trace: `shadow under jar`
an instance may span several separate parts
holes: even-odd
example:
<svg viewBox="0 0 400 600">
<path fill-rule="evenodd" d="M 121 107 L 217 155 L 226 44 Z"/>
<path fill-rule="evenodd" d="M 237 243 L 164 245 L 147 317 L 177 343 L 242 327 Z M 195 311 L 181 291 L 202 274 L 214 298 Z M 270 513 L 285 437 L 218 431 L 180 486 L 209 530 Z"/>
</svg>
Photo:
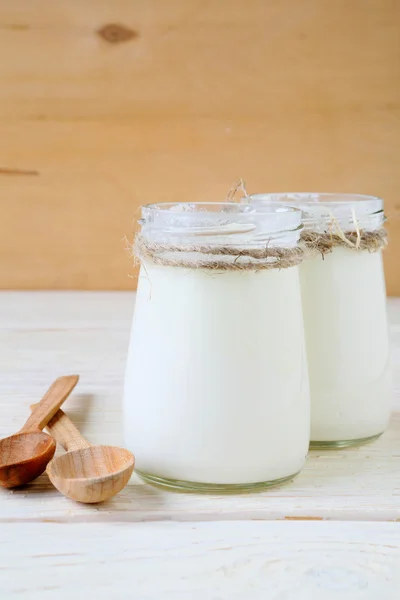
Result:
<svg viewBox="0 0 400 600">
<path fill-rule="evenodd" d="M 137 472 L 145 481 L 177 490 L 220 493 L 252 491 L 281 483 L 295 476 L 303 466 L 309 443 L 309 391 L 298 268 L 304 253 L 299 247 L 301 211 L 279 205 L 257 209 L 235 203 L 162 203 L 142 207 L 141 233 L 135 241 L 135 252 L 141 263 L 126 372 L 124 396 L 124 434 L 126 447 L 135 452 Z"/>
<path fill-rule="evenodd" d="M 250 204 L 256 207 L 279 201 L 302 209 L 304 227 L 302 237 L 310 252 L 310 257 L 303 262 L 300 268 L 300 275 L 311 393 L 311 446 L 332 448 L 358 445 L 380 436 L 388 425 L 392 403 L 392 384 L 386 308 L 386 296 L 381 251 L 386 244 L 386 233 L 383 226 L 384 222 L 383 201 L 376 197 L 348 194 L 283 193 L 279 194 L 256 194 L 251 197 Z"/>
</svg>

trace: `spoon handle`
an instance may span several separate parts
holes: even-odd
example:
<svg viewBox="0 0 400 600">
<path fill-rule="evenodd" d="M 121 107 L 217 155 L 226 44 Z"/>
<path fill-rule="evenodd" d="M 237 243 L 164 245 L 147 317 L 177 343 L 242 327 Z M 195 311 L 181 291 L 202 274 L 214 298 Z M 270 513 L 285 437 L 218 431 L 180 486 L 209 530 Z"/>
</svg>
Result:
<svg viewBox="0 0 400 600">
<path fill-rule="evenodd" d="M 40 402 L 36 405 L 34 410 L 23 427 L 19 432 L 22 433 L 39 430 L 43 429 L 54 415 L 72 391 L 78 382 L 79 378 L 78 374 L 77 375 L 63 376 L 55 380 Z"/>
<path fill-rule="evenodd" d="M 52 436 L 67 452 L 90 447 L 91 445 L 80 433 L 76 427 L 64 412 L 60 408 L 47 424 L 46 429 Z M 35 404 L 30 408 L 35 410 Z"/>
</svg>

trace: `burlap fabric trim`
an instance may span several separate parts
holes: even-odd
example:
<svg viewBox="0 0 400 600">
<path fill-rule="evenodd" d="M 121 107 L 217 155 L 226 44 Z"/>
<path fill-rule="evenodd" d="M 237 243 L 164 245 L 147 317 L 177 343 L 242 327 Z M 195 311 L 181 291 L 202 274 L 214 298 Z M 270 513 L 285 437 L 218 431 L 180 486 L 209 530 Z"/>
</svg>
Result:
<svg viewBox="0 0 400 600">
<path fill-rule="evenodd" d="M 289 248 L 281 248 L 271 247 L 267 244 L 262 248 L 237 247 L 233 246 L 189 245 L 174 245 L 157 243 L 146 239 L 140 234 L 136 236 L 133 250 L 137 258 L 141 261 L 146 260 L 156 265 L 226 271 L 255 271 L 269 269 L 283 269 L 298 265 L 303 259 L 305 250 L 299 247 Z"/>
</svg>

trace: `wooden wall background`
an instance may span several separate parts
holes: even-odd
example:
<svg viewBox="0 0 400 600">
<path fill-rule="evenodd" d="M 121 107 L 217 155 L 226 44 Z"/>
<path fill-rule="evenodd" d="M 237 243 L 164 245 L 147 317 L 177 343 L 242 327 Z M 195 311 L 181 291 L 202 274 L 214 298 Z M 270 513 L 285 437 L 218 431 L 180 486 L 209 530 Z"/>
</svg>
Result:
<svg viewBox="0 0 400 600">
<path fill-rule="evenodd" d="M 385 257 L 389 293 L 400 294 L 400 222 L 395 213 L 400 211 L 400 135 L 399 116 L 400 82 L 400 4 L 399 0 L 99 0 L 0 0 L 0 287 L 24 289 L 128 289 L 134 287 L 122 238 L 130 234 L 140 203 L 164 200 L 220 200 L 237 177 L 244 176 L 250 191 L 317 190 L 375 193 L 386 198 L 391 242 Z"/>
</svg>

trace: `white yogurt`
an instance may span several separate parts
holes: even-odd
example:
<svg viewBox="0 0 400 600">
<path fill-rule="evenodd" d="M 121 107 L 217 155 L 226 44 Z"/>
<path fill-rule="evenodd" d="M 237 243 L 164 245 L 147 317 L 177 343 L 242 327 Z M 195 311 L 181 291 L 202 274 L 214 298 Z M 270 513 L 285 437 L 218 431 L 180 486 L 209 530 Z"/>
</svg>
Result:
<svg viewBox="0 0 400 600">
<path fill-rule="evenodd" d="M 379 435 L 386 429 L 390 416 L 392 401 L 392 383 L 386 312 L 386 301 L 381 252 L 354 251 L 343 248 L 336 248 L 323 259 L 319 256 L 304 262 L 300 267 L 302 295 L 308 357 L 312 407 L 311 418 L 311 441 L 355 440 Z"/>
<path fill-rule="evenodd" d="M 300 266 L 300 276 L 311 394 L 311 443 L 330 445 L 349 445 L 361 440 L 379 435 L 386 429 L 390 416 L 392 401 L 392 384 L 386 308 L 386 296 L 381 251 L 376 252 L 334 247 L 330 253 L 305 260 Z M 309 229 L 319 232 L 328 231 L 332 222 L 335 231 L 339 225 L 344 234 L 357 228 L 368 231 L 381 228 L 383 223 L 382 200 L 363 196 L 327 194 L 273 194 L 254 196 L 254 203 L 280 200 L 302 208 L 306 225 Z"/>
<path fill-rule="evenodd" d="M 302 468 L 309 445 L 309 396 L 298 267 L 256 271 L 210 271 L 206 269 L 160 266 L 146 262 L 140 273 L 126 372 L 124 400 L 124 444 L 135 453 L 137 471 L 145 477 L 213 485 L 244 485 L 271 482 L 292 476 Z"/>
</svg>

